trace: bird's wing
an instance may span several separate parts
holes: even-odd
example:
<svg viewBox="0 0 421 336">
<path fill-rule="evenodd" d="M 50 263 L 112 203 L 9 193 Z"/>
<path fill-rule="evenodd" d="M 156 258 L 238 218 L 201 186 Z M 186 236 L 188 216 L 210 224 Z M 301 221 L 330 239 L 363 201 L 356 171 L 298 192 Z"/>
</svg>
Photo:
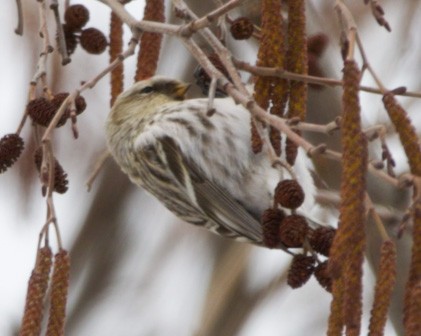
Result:
<svg viewBox="0 0 421 336">
<path fill-rule="evenodd" d="M 218 231 L 222 234 L 232 237 L 245 237 L 257 244 L 262 242 L 262 233 L 260 223 L 240 204 L 226 191 L 220 186 L 209 180 L 197 166 L 190 160 L 184 156 L 179 147 L 171 137 L 164 136 L 156 139 L 155 148 L 160 161 L 168 168 L 168 174 L 172 175 L 174 181 L 183 194 L 187 196 L 190 202 L 196 206 L 202 213 L 221 228 L 227 228 L 226 232 Z"/>
</svg>

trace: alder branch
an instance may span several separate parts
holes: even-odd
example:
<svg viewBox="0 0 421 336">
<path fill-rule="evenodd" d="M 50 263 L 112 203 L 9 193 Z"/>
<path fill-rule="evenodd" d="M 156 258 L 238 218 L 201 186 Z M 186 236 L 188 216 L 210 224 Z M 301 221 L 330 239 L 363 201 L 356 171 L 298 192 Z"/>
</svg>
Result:
<svg viewBox="0 0 421 336">
<path fill-rule="evenodd" d="M 46 72 L 46 64 L 48 59 L 48 55 L 53 52 L 53 48 L 50 43 L 46 15 L 46 8 L 45 1 L 43 0 L 38 2 L 38 7 L 40 23 L 39 33 L 41 38 L 43 39 L 43 49 L 40 55 L 36 66 L 36 70 L 31 81 L 31 85 L 36 85 L 40 79 L 45 78 Z"/>
<path fill-rule="evenodd" d="M 232 61 L 232 54 L 221 42 L 212 32 L 209 28 L 203 28 L 197 32 L 207 41 L 214 51 L 218 54 L 219 58 L 223 64 L 235 86 L 243 93 L 248 93 L 243 83 L 239 74 Z M 180 11 L 186 13 L 184 14 L 194 20 L 198 20 L 198 18 L 195 14 L 187 5 L 183 0 L 172 0 L 175 7 Z M 207 67 L 203 69 L 207 71 Z"/>
<path fill-rule="evenodd" d="M 267 77 L 278 77 L 284 79 L 300 81 L 312 84 L 316 84 L 331 87 L 339 86 L 342 87 L 343 83 L 341 80 L 330 78 L 307 75 L 298 74 L 290 72 L 282 68 L 273 67 L 269 67 L 255 66 L 243 61 L 237 59 L 233 59 L 234 63 L 239 70 L 243 70 L 253 75 Z M 383 95 L 385 93 L 381 89 L 360 85 L 359 88 L 362 91 L 377 94 Z M 404 90 L 403 92 L 397 92 L 396 95 L 418 98 L 421 98 L 421 92 L 416 92 L 408 91 Z"/>
<path fill-rule="evenodd" d="M 340 197 L 338 191 L 335 191 L 323 189 L 318 189 L 315 198 L 317 203 L 329 205 L 339 209 L 340 203 Z M 372 203 L 374 208 L 378 214 L 383 220 L 396 222 L 401 220 L 405 214 L 401 211 L 397 209 L 392 209 L 388 207 L 381 205 Z M 370 210 L 370 207 L 367 209 Z"/>
<path fill-rule="evenodd" d="M 341 117 L 337 117 L 332 121 L 326 124 L 315 124 L 301 121 L 299 118 L 294 118 L 287 120 L 288 123 L 291 127 L 294 131 L 295 130 L 320 133 L 328 135 L 332 135 L 335 131 L 340 129 L 340 123 Z"/>
<path fill-rule="evenodd" d="M 204 28 L 210 26 L 214 22 L 220 17 L 228 12 L 233 9 L 239 6 L 245 0 L 232 0 L 224 4 L 219 7 L 213 11 L 204 16 L 205 17 L 195 19 L 185 26 L 180 29 L 180 35 L 186 37 L 190 37 L 194 33 Z"/>
<path fill-rule="evenodd" d="M 100 154 L 96 160 L 95 165 L 86 183 L 88 193 L 90 191 L 91 191 L 92 186 L 102 168 L 106 161 L 110 156 L 108 149 L 104 149 L 102 153 Z"/>
</svg>

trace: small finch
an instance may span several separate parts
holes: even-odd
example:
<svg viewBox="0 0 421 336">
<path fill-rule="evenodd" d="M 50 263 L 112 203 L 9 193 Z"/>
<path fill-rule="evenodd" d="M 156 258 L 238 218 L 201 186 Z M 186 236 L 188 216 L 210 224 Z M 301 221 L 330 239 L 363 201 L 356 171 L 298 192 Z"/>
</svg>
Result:
<svg viewBox="0 0 421 336">
<path fill-rule="evenodd" d="M 120 167 L 136 185 L 142 187 L 154 196 L 178 217 L 189 223 L 204 227 L 213 232 L 227 237 L 262 245 L 263 241 L 260 218 L 265 209 L 273 206 L 273 196 L 275 188 L 279 181 L 292 178 L 286 169 L 275 168 L 265 152 L 254 154 L 251 149 L 250 114 L 244 107 L 237 105 L 230 97 L 214 99 L 213 105 L 215 112 L 211 117 L 207 116 L 208 98 L 188 99 L 184 97 L 190 86 L 174 79 L 156 76 L 152 78 L 138 82 L 118 97 L 108 117 L 106 129 L 109 150 Z M 296 210 L 305 215 L 310 211 L 314 202 L 314 184 L 310 173 L 311 163 L 304 153 L 300 150 L 293 170 L 305 192 L 305 202 Z"/>
</svg>

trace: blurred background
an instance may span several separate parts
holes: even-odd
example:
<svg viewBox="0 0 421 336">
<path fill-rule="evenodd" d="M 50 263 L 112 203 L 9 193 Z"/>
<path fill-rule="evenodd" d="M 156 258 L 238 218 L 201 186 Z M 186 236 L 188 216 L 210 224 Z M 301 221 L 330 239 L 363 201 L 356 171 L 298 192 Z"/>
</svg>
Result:
<svg viewBox="0 0 421 336">
<path fill-rule="evenodd" d="M 79 138 L 74 141 L 69 124 L 54 133 L 54 153 L 68 174 L 70 183 L 67 194 L 54 196 L 64 247 L 70 251 L 72 261 L 71 282 L 68 306 L 67 335 L 120 335 L 124 336 L 163 335 L 217 335 L 268 336 L 323 335 L 326 329 L 331 297 L 313 278 L 299 290 L 292 290 L 286 284 L 286 276 L 291 257 L 284 253 L 230 241 L 179 221 L 161 205 L 142 190 L 132 186 L 111 159 L 106 162 L 91 191 L 87 193 L 86 182 L 98 157 L 105 148 L 104 123 L 109 110 L 109 80 L 107 76 L 84 94 L 88 109 L 78 118 Z M 23 155 L 14 167 L 0 176 L 0 266 L 2 270 L 0 285 L 0 335 L 13 335 L 17 332 L 23 312 L 27 283 L 34 264 L 39 233 L 45 221 L 46 209 L 32 155 L 34 149 L 30 124 L 26 124 L 22 134 L 26 145 Z M 395 2 L 383 0 L 382 5 L 392 29 L 391 33 L 378 26 L 363 1 L 349 2 L 370 62 L 388 88 L 405 86 L 412 91 L 421 91 L 419 73 L 421 57 L 419 39 L 421 6 L 418 1 Z M 0 116 L 0 136 L 16 131 L 27 102 L 27 92 L 42 46 L 38 33 L 39 20 L 36 2 L 24 1 L 24 36 L 14 35 L 17 19 L 15 3 L 2 1 L 0 5 L 0 34 L 3 46 L 0 55 L 0 99 L 3 107 Z M 81 82 L 94 78 L 108 63 L 108 55 L 95 56 L 87 54 L 78 47 L 69 65 L 62 67 L 58 53 L 52 54 L 48 63 L 48 83 L 54 92 L 73 91 Z M 323 33 L 329 36 L 329 45 L 320 62 L 326 76 L 341 79 L 342 62 L 339 50 L 339 30 L 332 1 L 312 0 L 308 2 L 308 34 Z M 178 40 L 165 37 L 158 73 L 190 81 L 196 64 Z M 326 88 L 322 90 L 311 89 L 308 116 L 310 122 L 327 123 L 340 113 L 340 89 Z M 379 96 L 362 92 L 361 102 L 365 126 L 389 122 Z M 387 186 L 381 181 L 370 179 L 373 198 L 393 211 L 404 206 L 405 195 Z M 71 1 L 84 4 L 91 12 L 90 25 L 108 34 L 110 10 L 97 1 Z M 317 163 L 319 175 L 330 191 L 338 190 L 339 164 L 321 161 Z M 233 41 L 228 38 L 227 43 L 237 58 L 254 63 L 257 47 L 253 43 Z M 397 164 L 396 171 L 401 173 L 407 170 L 406 159 L 394 134 L 387 138 Z M 365 329 L 368 321 L 374 277 L 368 265 L 365 271 Z M 421 126 L 420 101 L 412 98 L 399 98 L 400 102 L 407 108 L 416 126 Z M 188 1 L 199 16 L 214 8 L 214 1 Z M 135 70 L 135 56 L 125 62 L 126 88 L 132 83 Z M 143 1 L 133 1 L 126 7 L 139 20 L 143 14 Z M 308 135 L 312 142 L 326 142 L 337 149 L 337 137 Z M 249 1 L 246 15 L 253 17 L 257 1 Z M 51 40 L 55 35 L 52 13 L 49 14 Z M 388 324 L 386 335 L 395 335 L 392 325 Z M 367 75 L 362 83 L 374 85 Z M 173 17 L 168 5 L 166 17 Z M 131 36 L 126 28 L 126 43 Z M 240 14 L 234 11 L 230 15 L 234 18 Z"/>
</svg>

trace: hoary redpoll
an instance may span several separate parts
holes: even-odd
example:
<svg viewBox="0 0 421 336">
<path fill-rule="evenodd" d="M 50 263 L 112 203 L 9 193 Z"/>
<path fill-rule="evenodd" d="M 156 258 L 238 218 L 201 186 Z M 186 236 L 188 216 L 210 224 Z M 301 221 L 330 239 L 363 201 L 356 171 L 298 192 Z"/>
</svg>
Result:
<svg viewBox="0 0 421 336">
<path fill-rule="evenodd" d="M 260 218 L 265 209 L 273 206 L 273 196 L 274 190 L 279 181 L 291 178 L 287 169 L 274 168 L 266 153 L 253 154 L 250 144 L 250 113 L 243 107 L 237 104 L 230 98 L 217 98 L 212 102 L 215 112 L 210 118 L 207 114 L 208 98 L 185 99 L 185 94 L 189 86 L 179 81 L 162 77 L 155 77 L 138 82 L 118 97 L 108 117 L 106 129 L 109 149 L 118 164 L 134 183 L 142 187 L 153 195 L 171 211 L 186 222 L 203 227 L 221 235 L 261 245 L 263 240 Z M 307 215 L 314 202 L 314 186 L 309 168 L 310 163 L 304 152 L 300 151 L 293 169 L 296 176 L 305 191 L 305 201 L 297 211 Z"/>
</svg>

